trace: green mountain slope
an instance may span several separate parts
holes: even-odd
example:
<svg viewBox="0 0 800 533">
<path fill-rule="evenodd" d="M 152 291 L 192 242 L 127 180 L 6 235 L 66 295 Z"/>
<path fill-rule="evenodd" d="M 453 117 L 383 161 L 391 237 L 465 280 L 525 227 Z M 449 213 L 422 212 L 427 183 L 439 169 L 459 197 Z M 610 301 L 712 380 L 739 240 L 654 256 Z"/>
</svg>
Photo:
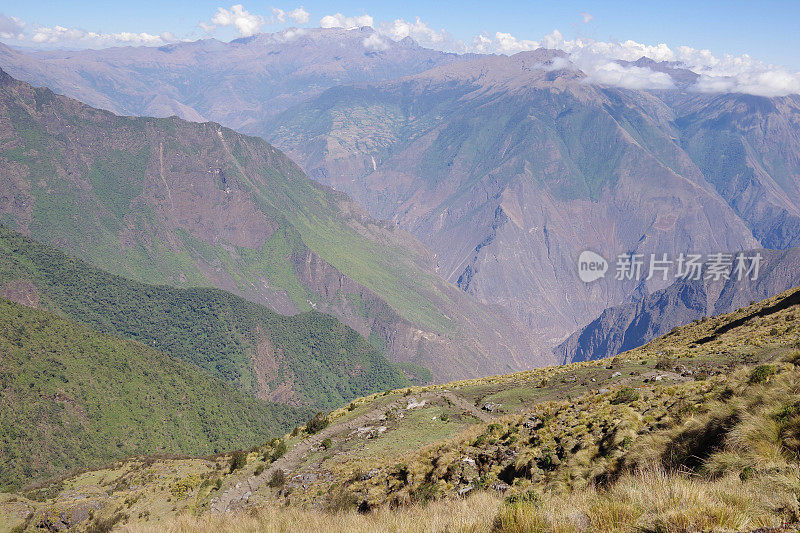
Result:
<svg viewBox="0 0 800 533">
<path fill-rule="evenodd" d="M 213 123 L 191 123 L 172 118 L 163 119 L 120 117 L 17 81 L 0 72 L 0 194 L 0 222 L 43 243 L 54 245 L 100 268 L 139 281 L 185 287 L 218 287 L 288 315 L 313 309 L 333 314 L 368 338 L 392 360 L 426 365 L 439 380 L 512 370 L 541 363 L 529 340 L 513 332 L 512 322 L 448 284 L 436 274 L 436 258 L 408 234 L 370 218 L 346 196 L 309 180 L 297 165 L 261 139 L 243 136 Z"/>
<path fill-rule="evenodd" d="M 84 326 L 44 311 L 31 309 L 0 298 L 0 470 L 0 490 L 5 490 L 48 477 L 60 475 L 71 469 L 93 466 L 129 455 L 161 453 L 208 454 L 232 448 L 247 448 L 285 430 L 308 412 L 283 405 L 265 403 L 235 390 L 194 367 L 140 344 L 96 332 Z"/>
<path fill-rule="evenodd" d="M 98 331 L 127 337 L 189 362 L 243 391 L 260 397 L 297 405 L 311 405 L 319 409 L 334 408 L 355 397 L 405 385 L 407 381 L 403 374 L 359 334 L 333 317 L 313 311 L 290 317 L 280 315 L 262 306 L 217 289 L 185 289 L 149 285 L 112 275 L 0 226 L 0 294 L 19 302 L 46 308 L 86 324 Z"/>
<path fill-rule="evenodd" d="M 327 415 L 327 422 L 286 436 L 280 445 L 273 442 L 252 450 L 237 471 L 222 470 L 231 459 L 223 456 L 211 462 L 192 459 L 152 462 L 136 459 L 70 478 L 54 489 L 60 494 L 43 502 L 0 501 L 0 514 L 27 510 L 29 519 L 15 522 L 31 529 L 52 515 L 81 530 L 106 520 L 141 528 L 171 528 L 192 531 L 205 531 L 211 513 L 218 527 L 240 530 L 304 521 L 312 531 L 331 531 L 353 529 L 371 530 L 449 531 L 484 515 L 478 531 L 727 531 L 795 530 L 800 521 L 797 495 L 800 484 L 800 354 L 797 334 L 800 289 L 793 290 L 722 316 L 695 321 L 632 351 L 603 361 L 591 361 L 466 381 L 393 391 L 360 399 Z M 461 509 L 461 518 L 431 528 L 429 507 Z M 170 495 L 170 487 L 188 487 L 170 509 L 158 504 Z M 202 514 L 194 521 L 173 518 L 188 509 Z M 95 505 L 94 521 L 80 518 L 79 510 Z M 105 496 L 122 480 L 132 487 Z M 128 512 L 119 515 L 119 506 L 135 497 Z M 273 452 L 284 443 L 287 449 L 279 457 Z M 146 481 L 161 475 L 159 484 Z"/>
</svg>

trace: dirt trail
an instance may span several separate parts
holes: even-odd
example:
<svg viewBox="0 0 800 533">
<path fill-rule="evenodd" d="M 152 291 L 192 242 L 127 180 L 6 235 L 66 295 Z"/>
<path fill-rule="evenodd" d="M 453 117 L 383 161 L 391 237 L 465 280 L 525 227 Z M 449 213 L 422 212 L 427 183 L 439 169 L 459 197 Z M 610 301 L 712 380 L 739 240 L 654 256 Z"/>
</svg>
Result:
<svg viewBox="0 0 800 533">
<path fill-rule="evenodd" d="M 440 392 L 440 396 L 449 400 L 455 405 L 474 416 L 483 422 L 490 422 L 493 418 L 491 414 L 478 408 L 467 400 L 449 391 Z"/>
<path fill-rule="evenodd" d="M 392 402 L 376 408 L 343 423 L 334 423 L 321 431 L 302 440 L 289 449 L 284 456 L 275 461 L 258 476 L 251 476 L 238 482 L 226 490 L 219 496 L 211 500 L 210 510 L 215 513 L 222 513 L 230 511 L 238 507 L 250 497 L 254 492 L 267 483 L 276 471 L 281 470 L 288 475 L 297 470 L 309 452 L 320 445 L 324 439 L 342 434 L 347 435 L 359 428 L 378 422 L 384 417 L 386 411 L 394 407 L 401 407 L 406 405 L 411 397 L 402 397 Z M 430 401 L 437 398 L 445 399 L 484 422 L 492 421 L 492 416 L 488 413 L 482 411 L 463 398 L 449 391 L 439 391 L 413 396 L 413 399 Z"/>
</svg>

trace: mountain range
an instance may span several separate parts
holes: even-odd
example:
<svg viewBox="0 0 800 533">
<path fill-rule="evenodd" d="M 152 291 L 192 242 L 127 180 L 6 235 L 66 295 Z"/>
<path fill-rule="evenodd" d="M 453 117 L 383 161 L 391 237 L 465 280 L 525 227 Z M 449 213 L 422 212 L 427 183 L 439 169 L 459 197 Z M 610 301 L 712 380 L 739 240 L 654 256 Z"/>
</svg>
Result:
<svg viewBox="0 0 800 533">
<path fill-rule="evenodd" d="M 697 75 L 679 64 L 642 59 L 622 64 L 669 75 L 676 88 L 668 90 L 631 89 L 593 83 L 562 51 L 541 49 L 509 56 L 459 55 L 425 49 L 407 38 L 379 50 L 369 46 L 372 28 L 292 30 L 224 42 L 206 40 L 165 46 L 73 51 L 21 51 L 2 46 L 0 65 L 15 76 L 118 113 L 176 115 L 194 121 L 214 120 L 239 131 L 263 136 L 294 159 L 315 180 L 351 195 L 373 217 L 390 221 L 422 242 L 402 238 L 401 246 L 415 248 L 426 269 L 470 295 L 501 324 L 508 323 L 525 338 L 508 350 L 495 343 L 491 327 L 475 333 L 472 345 L 507 351 L 504 363 L 487 371 L 547 360 L 550 349 L 599 316 L 603 309 L 638 301 L 643 295 L 666 288 L 668 281 L 582 283 L 574 273 L 578 255 L 587 248 L 610 258 L 627 253 L 732 252 L 754 248 L 789 249 L 800 242 L 800 96 L 769 98 L 749 95 L 698 93 L 691 88 Z M 407 327 L 396 342 L 381 334 L 395 360 L 418 358 L 414 330 L 441 335 L 443 330 L 430 322 Z M 289 299 L 258 286 L 259 298 L 285 314 L 308 308 L 297 286 Z M 391 328 L 366 324 L 355 309 L 339 302 L 325 307 L 363 333 Z M 429 300 L 428 319 L 435 308 L 461 309 L 472 331 L 481 323 L 448 293 L 449 305 Z M 381 297 L 403 319 L 423 316 L 415 306 Z M 327 257 L 322 258 L 345 276 L 372 291 L 376 288 Z M 233 290 L 232 280 L 216 279 L 213 284 Z M 504 332 L 501 343 L 514 344 Z M 359 212 L 354 203 L 344 211 Z"/>
<path fill-rule="evenodd" d="M 618 66 L 667 76 L 673 88 L 651 89 L 599 83 L 564 52 L 542 48 L 513 55 L 457 54 L 423 48 L 409 38 L 395 42 L 367 28 L 291 30 L 222 42 L 211 39 L 160 46 L 77 50 L 21 50 L 0 44 L 0 529 L 109 531 L 119 526 L 201 530 L 194 516 L 232 530 L 331 518 L 374 529 L 407 513 L 416 529 L 430 527 L 424 513 L 443 515 L 443 499 L 479 531 L 580 530 L 731 530 L 800 522 L 797 498 L 800 433 L 797 324 L 800 287 L 800 95 L 774 97 L 698 91 L 697 74 L 679 62 L 619 61 Z M 758 256 L 760 268 L 755 275 L 680 277 L 674 260 L 686 253 Z M 620 276 L 620 260 L 644 258 L 642 275 Z M 593 281 L 577 265 L 587 251 L 592 258 Z M 651 267 L 659 257 L 674 268 L 661 277 Z"/>
<path fill-rule="evenodd" d="M 558 51 L 539 50 L 510 56 L 484 57 L 377 84 L 338 87 L 281 114 L 268 138 L 302 164 L 312 177 L 349 193 L 377 216 L 393 220 L 418 237 L 437 254 L 445 278 L 482 300 L 509 308 L 531 328 L 541 329 L 547 340 L 559 338 L 597 316 L 597 310 L 628 301 L 638 293 L 661 289 L 666 283 L 582 283 L 575 274 L 578 255 L 588 248 L 608 258 L 631 253 L 676 255 L 682 252 L 732 252 L 758 246 L 783 249 L 799 244 L 800 140 L 797 134 L 800 100 L 797 96 L 771 99 L 738 94 L 710 95 L 675 91 L 644 91 L 594 85 Z"/>
<path fill-rule="evenodd" d="M 512 351 L 546 352 L 610 307 L 638 301 L 645 294 L 665 288 L 670 282 L 619 283 L 608 280 L 585 286 L 574 273 L 578 254 L 588 248 L 609 258 L 628 253 L 732 252 L 755 248 L 788 249 L 800 242 L 800 96 L 770 98 L 739 94 L 695 93 L 690 86 L 697 75 L 678 64 L 643 59 L 625 64 L 668 74 L 676 86 L 669 90 L 640 90 L 595 84 L 561 51 L 540 49 L 511 56 L 459 55 L 424 49 L 408 38 L 377 51 L 368 46 L 371 28 L 286 31 L 222 43 L 210 40 L 151 48 L 23 52 L 6 47 L 0 49 L 0 65 L 14 75 L 115 112 L 180 116 L 194 121 L 213 120 L 243 132 L 263 136 L 294 159 L 314 179 L 350 195 L 375 218 L 388 220 L 414 235 L 429 250 L 426 266 L 522 331 L 528 345 Z M 494 335 L 475 334 L 485 343 Z M 530 361 L 549 357 L 538 352 Z"/>
<path fill-rule="evenodd" d="M 0 73 L 0 148 L 1 182 L 0 222 L 43 243 L 54 245 L 106 271 L 140 281 L 184 287 L 219 287 L 288 315 L 313 309 L 334 314 L 370 340 L 393 361 L 426 366 L 437 379 L 525 367 L 552 357 L 536 350 L 501 308 L 491 309 L 441 279 L 435 272 L 435 258 L 415 239 L 392 224 L 374 220 L 346 196 L 309 180 L 291 160 L 261 139 L 243 136 L 213 123 L 198 124 L 175 119 L 121 117 L 22 83 Z"/>
<path fill-rule="evenodd" d="M 68 51 L 42 50 L 21 52 L 0 44 L 0 65 L 12 76 L 34 84 L 47 86 L 57 92 L 80 100 L 92 106 L 120 114 L 165 117 L 173 115 L 192 121 L 214 121 L 245 133 L 260 135 L 273 116 L 286 109 L 319 94 L 329 87 L 349 83 L 381 81 L 403 75 L 418 73 L 435 66 L 463 60 L 463 56 L 423 48 L 410 39 L 388 42 L 378 50 L 365 46 L 364 41 L 376 33 L 371 27 L 352 29 L 294 29 L 272 34 L 260 34 L 227 42 L 210 39 L 152 47 L 122 47 L 109 49 Z"/>
</svg>

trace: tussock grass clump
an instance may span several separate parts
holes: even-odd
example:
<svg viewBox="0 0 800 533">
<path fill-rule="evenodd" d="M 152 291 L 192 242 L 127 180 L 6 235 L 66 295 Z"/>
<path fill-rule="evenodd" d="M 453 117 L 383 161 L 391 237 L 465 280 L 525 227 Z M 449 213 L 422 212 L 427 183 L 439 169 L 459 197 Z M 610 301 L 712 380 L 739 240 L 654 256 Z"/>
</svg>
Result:
<svg viewBox="0 0 800 533">
<path fill-rule="evenodd" d="M 625 387 L 627 388 L 620 389 L 611 400 L 611 403 L 615 405 L 619 404 L 630 403 L 639 400 L 639 393 L 634 389 L 629 387 Z"/>
<path fill-rule="evenodd" d="M 775 478 L 763 478 L 751 483 L 742 483 L 739 478 L 728 477 L 713 481 L 695 477 L 671 474 L 656 466 L 623 477 L 607 490 L 590 489 L 562 495 L 550 494 L 538 502 L 505 506 L 498 515 L 498 531 L 510 533 L 522 532 L 587 531 L 620 532 L 643 531 L 675 532 L 696 531 L 743 531 L 766 527 L 775 527 L 797 520 L 797 499 L 785 485 L 769 490 L 766 484 L 776 482 Z M 800 482 L 795 471 L 789 484 Z"/>
<path fill-rule="evenodd" d="M 267 506 L 234 515 L 214 516 L 205 515 L 200 517 L 185 515 L 164 523 L 147 526 L 128 526 L 121 529 L 127 533 L 184 533 L 212 531 L 222 533 L 285 533 L 297 531 L 336 533 L 363 533 L 386 532 L 421 533 L 468 532 L 492 532 L 502 502 L 500 498 L 487 493 L 479 493 L 467 499 L 455 501 L 442 501 L 410 506 L 398 509 L 381 508 L 367 514 L 359 514 L 356 510 L 334 513 L 290 507 Z"/>
<path fill-rule="evenodd" d="M 771 376 L 777 372 L 777 368 L 773 365 L 768 364 L 764 364 L 758 366 L 754 368 L 750 376 L 750 383 L 756 384 L 758 383 L 762 383 L 768 380 Z"/>
</svg>

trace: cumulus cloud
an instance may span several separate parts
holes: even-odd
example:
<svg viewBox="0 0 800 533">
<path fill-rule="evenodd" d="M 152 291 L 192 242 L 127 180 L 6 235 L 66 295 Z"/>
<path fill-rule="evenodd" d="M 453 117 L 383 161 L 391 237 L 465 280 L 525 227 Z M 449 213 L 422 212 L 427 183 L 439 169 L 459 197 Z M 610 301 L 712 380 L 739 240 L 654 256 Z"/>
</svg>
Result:
<svg viewBox="0 0 800 533">
<path fill-rule="evenodd" d="M 380 33 L 396 41 L 409 37 L 424 46 L 438 48 L 447 43 L 452 42 L 452 38 L 443 30 L 436 31 L 430 27 L 417 16 L 414 22 L 409 22 L 403 19 L 395 19 L 392 23 L 382 24 L 379 29 Z"/>
<path fill-rule="evenodd" d="M 373 33 L 366 37 L 363 42 L 364 47 L 372 50 L 376 50 L 380 51 L 387 50 L 390 46 L 388 42 L 377 33 Z"/>
<path fill-rule="evenodd" d="M 689 69 L 699 75 L 698 81 L 689 89 L 704 92 L 736 92 L 773 97 L 800 93 L 800 73 L 793 73 L 783 68 L 758 61 L 747 55 L 737 56 L 726 55 L 717 57 L 708 50 L 682 46 L 674 49 L 663 43 L 653 45 L 641 43 L 631 40 L 612 42 L 606 42 L 580 38 L 569 40 L 556 30 L 537 41 L 520 39 L 508 33 L 498 32 L 493 36 L 482 34 L 473 40 L 473 50 L 477 52 L 510 54 L 539 48 L 558 49 L 568 53 L 570 61 L 587 75 L 587 82 L 639 89 L 667 89 L 674 85 L 672 79 L 666 74 L 643 67 L 621 65 L 620 61 L 633 62 L 643 57 L 659 62 L 673 62 L 678 67 Z"/>
<path fill-rule="evenodd" d="M 498 32 L 495 35 L 496 51 L 506 54 L 511 54 L 524 51 L 532 50 L 540 47 L 539 42 L 528 40 L 521 40 L 508 33 Z"/>
<path fill-rule="evenodd" d="M 485 35 L 481 34 L 474 37 L 473 42 L 473 48 L 475 52 L 482 53 L 488 53 L 492 51 L 492 39 Z"/>
<path fill-rule="evenodd" d="M 236 4 L 227 9 L 219 6 L 210 22 L 202 22 L 198 25 L 205 31 L 210 34 L 220 27 L 234 27 L 239 37 L 248 37 L 260 32 L 267 25 L 292 23 L 297 24 L 307 24 L 310 19 L 310 13 L 301 6 L 291 10 L 284 10 L 273 6 L 270 17 L 265 17 L 259 14 L 250 12 L 241 4 Z"/>
<path fill-rule="evenodd" d="M 272 11 L 274 19 L 278 23 L 284 23 L 288 21 L 291 21 L 298 24 L 305 24 L 309 22 L 310 18 L 310 13 L 301 6 L 291 11 L 287 11 L 277 8 L 273 8 Z"/>
<path fill-rule="evenodd" d="M 166 32 L 157 35 L 146 33 L 123 32 L 113 33 L 106 33 L 90 32 L 76 28 L 68 28 L 56 25 L 52 27 L 36 26 L 30 39 L 36 44 L 58 44 L 62 43 L 73 44 L 79 44 L 97 47 L 119 45 L 142 45 L 157 46 L 177 41 L 173 34 Z"/>
<path fill-rule="evenodd" d="M 239 35 L 243 37 L 251 36 L 258 32 L 266 24 L 266 20 L 260 15 L 251 13 L 244 8 L 242 4 L 237 4 L 228 9 L 219 7 L 216 14 L 211 19 L 212 24 L 203 26 L 206 31 L 218 27 L 234 26 Z"/>
<path fill-rule="evenodd" d="M 276 34 L 275 38 L 284 42 L 288 42 L 296 39 L 307 33 L 303 28 L 290 28 L 282 31 Z"/>
<path fill-rule="evenodd" d="M 23 38 L 23 32 L 27 24 L 22 20 L 16 17 L 11 16 L 11 17 L 0 14 L 0 38 L 9 39 L 16 39 L 18 40 Z"/>
<path fill-rule="evenodd" d="M 367 14 L 351 17 L 347 17 L 340 13 L 336 13 L 335 15 L 325 15 L 320 21 L 320 27 L 325 28 L 339 28 L 352 29 L 366 26 L 371 27 L 375 26 L 373 17 Z"/>
</svg>

